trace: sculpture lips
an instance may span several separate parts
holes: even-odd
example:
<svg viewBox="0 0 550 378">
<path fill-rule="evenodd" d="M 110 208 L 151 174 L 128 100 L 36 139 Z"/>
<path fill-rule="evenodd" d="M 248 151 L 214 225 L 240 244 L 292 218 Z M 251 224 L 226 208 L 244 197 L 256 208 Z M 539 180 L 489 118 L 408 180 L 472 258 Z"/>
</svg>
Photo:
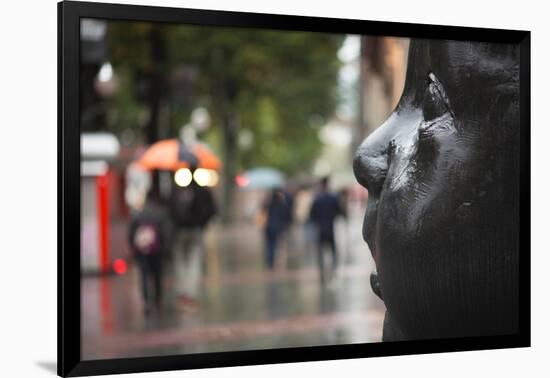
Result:
<svg viewBox="0 0 550 378">
<path fill-rule="evenodd" d="M 374 271 L 370 276 L 370 282 L 372 291 L 381 299 L 383 300 L 381 290 L 380 283 L 378 277 L 378 275 L 376 271 Z"/>
</svg>

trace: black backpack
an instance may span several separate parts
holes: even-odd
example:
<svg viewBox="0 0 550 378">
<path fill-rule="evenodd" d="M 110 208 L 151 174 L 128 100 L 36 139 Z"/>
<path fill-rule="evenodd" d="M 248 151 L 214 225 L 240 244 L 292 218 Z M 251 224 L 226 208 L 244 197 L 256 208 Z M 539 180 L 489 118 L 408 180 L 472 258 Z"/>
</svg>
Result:
<svg viewBox="0 0 550 378">
<path fill-rule="evenodd" d="M 212 196 L 208 189 L 192 185 L 184 188 L 176 188 L 172 194 L 172 198 L 170 206 L 172 218 L 177 226 L 182 227 L 203 227 L 216 212 L 214 205 Z"/>
</svg>

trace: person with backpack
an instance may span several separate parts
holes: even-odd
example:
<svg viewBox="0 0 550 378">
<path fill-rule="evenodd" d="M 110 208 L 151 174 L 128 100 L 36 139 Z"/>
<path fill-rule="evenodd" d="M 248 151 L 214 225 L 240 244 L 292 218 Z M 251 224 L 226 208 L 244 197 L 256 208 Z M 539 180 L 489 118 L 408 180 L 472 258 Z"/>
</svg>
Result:
<svg viewBox="0 0 550 378">
<path fill-rule="evenodd" d="M 203 248 L 203 232 L 208 223 L 217 212 L 213 196 L 209 188 L 200 186 L 193 180 L 188 186 L 184 187 L 175 186 L 172 191 L 170 203 L 170 208 L 172 220 L 176 229 L 175 233 L 173 253 L 175 272 L 175 287 L 178 301 L 184 310 L 196 311 L 200 308 L 197 299 L 202 272 Z"/>
<path fill-rule="evenodd" d="M 167 214 L 161 205 L 157 191 L 150 191 L 141 209 L 134 209 L 130 216 L 128 235 L 129 246 L 139 269 L 142 295 L 145 315 L 147 316 L 154 310 L 161 311 L 162 299 L 162 295 L 163 257 L 169 244 L 169 227 Z"/>
</svg>

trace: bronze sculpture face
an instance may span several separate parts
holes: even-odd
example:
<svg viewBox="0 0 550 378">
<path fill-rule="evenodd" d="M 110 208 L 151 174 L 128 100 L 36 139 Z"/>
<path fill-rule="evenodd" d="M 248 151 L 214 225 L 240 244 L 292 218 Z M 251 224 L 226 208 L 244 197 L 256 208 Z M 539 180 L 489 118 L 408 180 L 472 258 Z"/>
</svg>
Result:
<svg viewBox="0 0 550 378">
<path fill-rule="evenodd" d="M 413 40 L 410 47 L 407 76 L 404 90 L 398 106 L 385 123 L 362 142 L 354 160 L 354 171 L 358 181 L 370 192 L 362 233 L 376 262 L 377 274 L 371 280 L 373 288 L 385 302 L 387 308 L 383 340 L 391 340 L 454 337 L 518 333 L 519 117 L 519 49 L 514 45 L 472 42 L 428 40 Z"/>
</svg>

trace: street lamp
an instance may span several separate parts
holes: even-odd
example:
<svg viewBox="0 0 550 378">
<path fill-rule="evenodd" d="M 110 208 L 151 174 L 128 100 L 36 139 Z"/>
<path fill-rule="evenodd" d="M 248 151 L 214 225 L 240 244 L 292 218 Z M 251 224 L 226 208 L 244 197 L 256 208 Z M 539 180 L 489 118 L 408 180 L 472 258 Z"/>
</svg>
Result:
<svg viewBox="0 0 550 378">
<path fill-rule="evenodd" d="M 116 91 L 118 87 L 118 78 L 113 69 L 111 63 L 107 61 L 102 64 L 95 79 L 94 83 L 94 87 L 96 91 L 101 97 L 106 98 L 111 98 Z"/>
</svg>

